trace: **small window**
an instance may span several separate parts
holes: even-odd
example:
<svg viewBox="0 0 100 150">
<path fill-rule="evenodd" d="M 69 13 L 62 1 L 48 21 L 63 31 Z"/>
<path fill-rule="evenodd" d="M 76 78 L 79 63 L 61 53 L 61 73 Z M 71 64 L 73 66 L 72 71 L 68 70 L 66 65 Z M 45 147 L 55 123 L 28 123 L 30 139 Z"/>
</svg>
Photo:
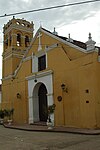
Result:
<svg viewBox="0 0 100 150">
<path fill-rule="evenodd" d="M 23 24 L 22 22 L 22 26 L 25 26 L 24 22 Z"/>
<path fill-rule="evenodd" d="M 21 35 L 19 34 L 17 34 L 17 46 L 21 46 Z"/>
<path fill-rule="evenodd" d="M 89 103 L 88 99 L 86 102 L 87 103 Z"/>
<path fill-rule="evenodd" d="M 89 90 L 87 89 L 84 91 L 87 93 L 89 93 Z"/>
<path fill-rule="evenodd" d="M 21 23 L 17 22 L 15 23 L 18 25 Z"/>
<path fill-rule="evenodd" d="M 46 69 L 46 55 L 44 55 L 38 58 L 38 71 L 40 71 Z"/>
</svg>

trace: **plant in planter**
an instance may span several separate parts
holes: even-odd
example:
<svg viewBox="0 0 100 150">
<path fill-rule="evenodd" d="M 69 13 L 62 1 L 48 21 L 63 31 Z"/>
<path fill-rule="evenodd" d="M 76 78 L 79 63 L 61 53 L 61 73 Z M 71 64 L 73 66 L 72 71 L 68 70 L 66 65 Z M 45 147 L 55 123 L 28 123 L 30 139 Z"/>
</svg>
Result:
<svg viewBox="0 0 100 150">
<path fill-rule="evenodd" d="M 48 111 L 47 109 L 48 116 L 47 123 L 48 129 L 52 129 L 53 125 L 53 123 L 51 119 L 51 114 L 53 114 L 56 106 L 57 105 L 53 104 L 49 106 L 48 107 Z"/>
<path fill-rule="evenodd" d="M 5 110 L 5 115 L 8 119 L 8 123 L 10 126 L 11 122 L 12 124 L 13 118 L 14 109 L 13 108 L 11 109 L 5 109 L 4 112 Z"/>
<path fill-rule="evenodd" d="M 0 112 L 0 124 L 3 124 L 4 116 L 5 116 L 4 112 L 5 111 L 1 109 Z"/>
<path fill-rule="evenodd" d="M 55 108 L 55 106 L 57 105 L 53 104 L 49 106 L 48 107 L 48 119 L 50 123 L 51 121 L 51 117 L 50 117 L 52 113 L 53 115 Z"/>
</svg>

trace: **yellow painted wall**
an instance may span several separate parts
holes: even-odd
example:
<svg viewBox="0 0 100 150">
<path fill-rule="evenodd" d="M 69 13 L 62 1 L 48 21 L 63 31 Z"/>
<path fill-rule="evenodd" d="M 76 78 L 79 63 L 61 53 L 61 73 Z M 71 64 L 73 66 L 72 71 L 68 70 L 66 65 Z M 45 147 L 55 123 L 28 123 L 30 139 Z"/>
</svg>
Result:
<svg viewBox="0 0 100 150">
<path fill-rule="evenodd" d="M 93 55 L 95 55 L 95 53 L 93 54 L 88 54 L 87 56 L 76 59 L 75 61 L 73 60 L 70 62 L 69 63 L 66 59 L 66 62 L 62 61 L 65 60 L 64 56 L 62 55 L 60 55 L 60 51 L 56 50 L 59 51 L 56 53 L 58 58 L 56 59 L 60 62 L 59 66 L 57 63 L 59 62 L 55 62 L 55 58 L 56 56 L 52 50 L 51 54 L 52 52 L 50 59 L 50 64 L 52 64 L 54 72 L 54 86 L 55 84 L 54 91 L 54 100 L 55 98 L 57 104 L 56 111 L 56 125 L 62 125 L 78 127 L 89 128 L 95 128 L 97 123 L 96 122 L 96 118 L 95 114 L 96 114 L 95 110 L 96 108 L 95 106 L 96 100 L 94 96 L 94 94 L 98 93 L 94 90 L 96 87 L 95 82 L 96 74 L 94 71 L 94 64 Z M 62 83 L 66 84 L 68 87 L 68 93 L 62 92 L 64 93 L 61 94 L 61 85 Z M 62 102 L 57 102 L 57 97 L 60 95 L 62 95 L 62 98 L 63 98 Z M 89 93 L 86 93 L 87 88 L 89 91 Z"/>
</svg>

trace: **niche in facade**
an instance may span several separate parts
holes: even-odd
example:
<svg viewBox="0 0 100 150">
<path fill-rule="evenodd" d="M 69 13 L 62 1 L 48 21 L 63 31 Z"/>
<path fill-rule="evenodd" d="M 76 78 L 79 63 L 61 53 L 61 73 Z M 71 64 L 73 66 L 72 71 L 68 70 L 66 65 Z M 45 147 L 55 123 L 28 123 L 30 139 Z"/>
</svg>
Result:
<svg viewBox="0 0 100 150">
<path fill-rule="evenodd" d="M 6 37 L 5 44 L 5 48 L 9 47 L 8 46 L 8 37 Z"/>
<path fill-rule="evenodd" d="M 11 36 L 10 34 L 9 44 L 11 47 L 11 39 L 12 41 Z"/>
<path fill-rule="evenodd" d="M 28 47 L 29 45 L 29 37 L 27 36 L 25 36 L 25 47 Z"/>
</svg>

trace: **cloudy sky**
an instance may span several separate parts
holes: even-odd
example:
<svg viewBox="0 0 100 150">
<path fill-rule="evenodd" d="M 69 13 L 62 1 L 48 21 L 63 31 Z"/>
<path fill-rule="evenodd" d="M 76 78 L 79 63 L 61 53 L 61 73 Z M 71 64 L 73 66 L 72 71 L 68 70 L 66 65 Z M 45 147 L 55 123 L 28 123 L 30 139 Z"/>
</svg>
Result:
<svg viewBox="0 0 100 150">
<path fill-rule="evenodd" d="M 16 15 L 15 18 L 23 18 L 29 21 L 33 21 L 35 26 L 35 33 L 41 24 L 42 26 L 43 27 L 52 32 L 54 28 L 55 27 L 58 34 L 64 36 L 68 37 L 69 32 L 71 36 L 71 38 L 85 42 L 88 40 L 88 33 L 91 32 L 93 40 L 96 41 L 96 45 L 100 46 L 100 1 L 96 1 L 98 2 L 84 4 L 82 5 L 78 5 L 49 10 L 32 13 L 23 14 L 19 15 Z M 59 5 L 68 4 L 78 2 L 87 1 L 89 0 L 19 0 L 21 1 L 15 0 L 0 0 L 0 16 L 6 14 L 14 13 L 24 11 L 36 9 L 41 8 L 54 6 Z M 0 78 L 2 78 L 2 60 L 3 44 L 3 27 L 11 18 L 12 20 L 12 16 L 8 17 L 6 17 L 0 18 Z"/>
</svg>

